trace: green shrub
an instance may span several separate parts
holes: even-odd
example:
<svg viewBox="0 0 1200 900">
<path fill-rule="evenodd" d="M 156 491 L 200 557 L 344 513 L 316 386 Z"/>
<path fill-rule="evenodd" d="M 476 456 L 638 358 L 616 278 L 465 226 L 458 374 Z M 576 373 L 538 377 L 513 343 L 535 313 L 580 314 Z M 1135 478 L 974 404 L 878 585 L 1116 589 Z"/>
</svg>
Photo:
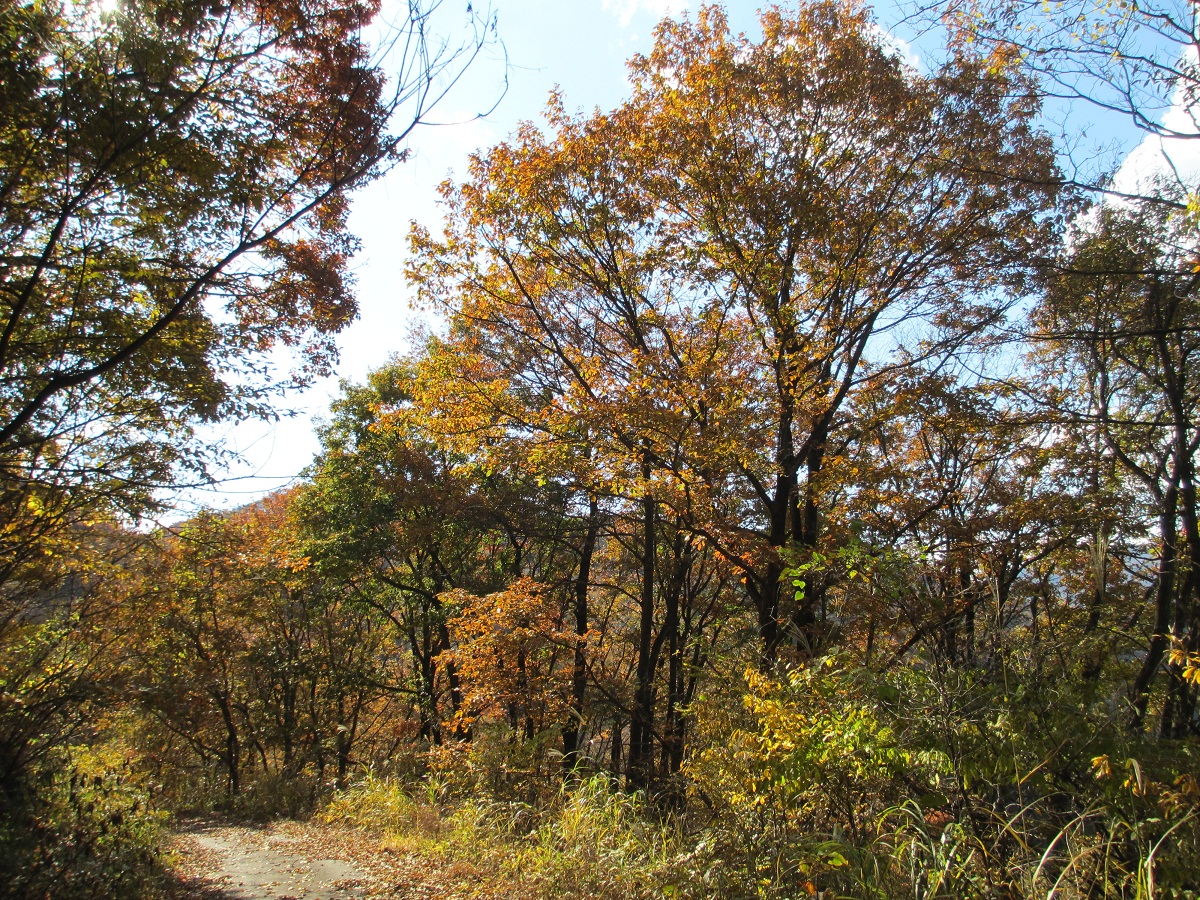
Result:
<svg viewBox="0 0 1200 900">
<path fill-rule="evenodd" d="M 902 796 L 901 778 L 914 781 L 928 775 L 930 757 L 903 747 L 872 694 L 873 686 L 832 654 L 809 667 L 796 668 L 777 681 L 752 670 L 745 674 L 741 714 L 729 728 L 726 701 L 709 710 L 702 702 L 695 711 L 704 745 L 685 766 L 693 795 L 711 810 L 710 839 L 725 862 L 726 890 L 749 896 L 789 896 L 817 890 L 819 885 L 839 882 L 836 871 L 848 865 L 855 848 L 865 843 L 872 834 L 872 824 L 881 810 Z"/>
<path fill-rule="evenodd" d="M 166 815 L 151 808 L 143 790 L 123 767 L 113 764 L 114 760 L 90 751 L 75 750 L 47 760 L 48 765 L 37 773 L 17 802 L 6 804 L 0 815 L 0 887 L 6 897 L 18 898 L 134 898 L 152 894 L 162 881 L 160 842 Z"/>
</svg>

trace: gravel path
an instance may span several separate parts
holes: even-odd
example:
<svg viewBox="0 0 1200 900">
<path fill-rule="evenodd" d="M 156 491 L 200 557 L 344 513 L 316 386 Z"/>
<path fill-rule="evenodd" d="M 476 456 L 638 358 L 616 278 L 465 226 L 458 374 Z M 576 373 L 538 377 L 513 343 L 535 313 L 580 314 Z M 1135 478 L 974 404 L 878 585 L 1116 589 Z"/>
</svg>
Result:
<svg viewBox="0 0 1200 900">
<path fill-rule="evenodd" d="M 370 898 L 395 896 L 372 874 L 351 858 L 340 833 L 329 833 L 294 823 L 276 824 L 260 828 L 194 823 L 181 828 L 176 837 L 177 870 L 192 889 L 194 896 L 225 900 L 364 900 Z"/>
<path fill-rule="evenodd" d="M 358 830 L 314 823 L 278 822 L 256 827 L 210 821 L 191 821 L 178 825 L 172 844 L 172 869 L 178 884 L 171 900 L 502 900 L 525 893 L 476 860 L 451 859 L 439 854 L 426 855 Z"/>
</svg>

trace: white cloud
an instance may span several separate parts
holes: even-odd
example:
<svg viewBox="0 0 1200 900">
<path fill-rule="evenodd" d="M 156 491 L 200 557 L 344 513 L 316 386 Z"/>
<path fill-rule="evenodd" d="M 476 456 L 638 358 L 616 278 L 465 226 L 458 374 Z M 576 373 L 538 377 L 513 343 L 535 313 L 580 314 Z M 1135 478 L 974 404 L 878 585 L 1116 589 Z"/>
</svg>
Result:
<svg viewBox="0 0 1200 900">
<path fill-rule="evenodd" d="M 1179 183 L 1184 192 L 1195 192 L 1200 181 L 1200 147 L 1194 139 L 1147 136 L 1123 161 L 1113 179 L 1113 188 L 1122 193 L 1134 195 L 1152 195 L 1161 191 L 1163 184 Z"/>
<path fill-rule="evenodd" d="M 656 22 L 667 16 L 676 16 L 688 9 L 690 0 L 602 0 L 602 8 L 616 15 L 622 27 L 628 27 L 632 22 L 635 16 L 640 13 L 648 13 Z"/>
<path fill-rule="evenodd" d="M 909 42 L 891 32 L 878 23 L 872 23 L 870 29 L 880 47 L 886 52 L 896 58 L 915 72 L 921 72 L 921 64 L 920 57 L 914 50 Z"/>
<path fill-rule="evenodd" d="M 1200 191 L 1200 112 L 1197 108 L 1194 84 L 1189 91 L 1184 85 L 1176 91 L 1172 108 L 1167 111 L 1162 120 L 1163 127 L 1173 132 L 1172 136 L 1147 135 L 1125 158 L 1114 177 L 1113 185 L 1116 190 L 1131 194 L 1152 194 L 1162 182 L 1177 182 L 1185 193 Z M 1184 52 L 1181 66 L 1194 72 L 1197 64 L 1195 47 L 1187 47 Z"/>
</svg>

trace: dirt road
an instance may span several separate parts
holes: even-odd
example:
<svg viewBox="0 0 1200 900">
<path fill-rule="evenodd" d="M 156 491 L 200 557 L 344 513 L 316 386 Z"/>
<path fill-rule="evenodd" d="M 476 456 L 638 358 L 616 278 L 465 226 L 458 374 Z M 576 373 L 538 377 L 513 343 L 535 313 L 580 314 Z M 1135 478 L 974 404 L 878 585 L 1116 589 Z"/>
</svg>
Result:
<svg viewBox="0 0 1200 900">
<path fill-rule="evenodd" d="M 396 896 L 380 877 L 384 872 L 369 872 L 363 864 L 355 861 L 349 845 L 351 836 L 293 823 L 284 823 L 257 828 L 199 823 L 186 824 L 176 835 L 177 870 L 198 896 L 234 900 L 349 900 Z"/>
<path fill-rule="evenodd" d="M 311 823 L 281 822 L 255 827 L 203 821 L 185 822 L 177 829 L 173 843 L 174 871 L 180 882 L 181 900 L 468 900 L 507 896 L 507 891 L 493 892 L 499 886 L 473 866 L 403 852 L 362 832 Z"/>
</svg>

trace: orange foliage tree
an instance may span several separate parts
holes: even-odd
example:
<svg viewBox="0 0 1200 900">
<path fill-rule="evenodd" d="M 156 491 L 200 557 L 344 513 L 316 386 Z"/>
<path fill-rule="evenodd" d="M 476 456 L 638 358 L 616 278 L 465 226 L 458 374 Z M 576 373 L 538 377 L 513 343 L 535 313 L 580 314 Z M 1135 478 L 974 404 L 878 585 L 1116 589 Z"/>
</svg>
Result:
<svg viewBox="0 0 1200 900">
<path fill-rule="evenodd" d="M 546 586 L 523 576 L 501 591 L 481 597 L 458 590 L 445 597 L 444 602 L 461 610 L 448 623 L 456 645 L 446 654 L 453 658 L 464 685 L 463 706 L 457 717 L 467 728 L 481 718 L 497 717 L 504 720 L 512 732 L 528 740 L 560 726 L 568 711 L 570 699 L 571 662 L 577 637 L 563 626 L 561 609 Z"/>
<path fill-rule="evenodd" d="M 660 27 L 653 53 L 632 63 L 633 98 L 611 113 L 574 118 L 552 98 L 546 135 L 530 125 L 472 162 L 470 182 L 446 188 L 447 224 L 441 238 L 417 229 L 410 272 L 425 302 L 449 315 L 449 334 L 429 342 L 414 400 L 424 429 L 493 465 L 528 468 L 590 497 L 606 501 L 638 561 L 629 770 L 644 782 L 658 729 L 656 680 L 663 642 L 678 647 L 666 532 L 679 529 L 688 545 L 716 555 L 743 580 L 767 664 L 789 640 L 812 651 L 828 638 L 820 584 L 799 597 L 780 588 L 788 545 L 793 558 L 836 547 L 837 460 L 860 435 L 847 406 L 858 391 L 889 389 L 898 376 L 953 353 L 1000 321 L 1009 293 L 1023 285 L 1031 256 L 1054 245 L 1056 190 L 1050 143 L 1033 125 L 1038 103 L 1010 61 L 956 56 L 929 76 L 909 70 L 883 45 L 864 10 L 820 2 L 790 14 L 767 10 L 760 42 L 732 35 L 719 9 Z"/>
</svg>

